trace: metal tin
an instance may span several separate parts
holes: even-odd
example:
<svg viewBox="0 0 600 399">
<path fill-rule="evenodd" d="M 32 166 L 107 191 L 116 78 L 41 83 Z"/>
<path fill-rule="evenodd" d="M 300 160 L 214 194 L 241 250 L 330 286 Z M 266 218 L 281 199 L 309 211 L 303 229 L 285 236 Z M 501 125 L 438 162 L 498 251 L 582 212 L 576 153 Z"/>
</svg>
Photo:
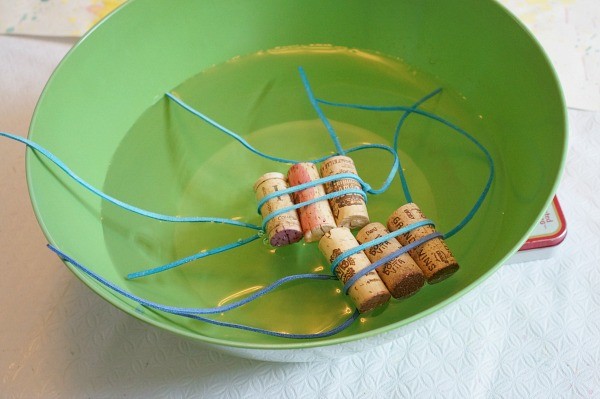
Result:
<svg viewBox="0 0 600 399">
<path fill-rule="evenodd" d="M 566 221 L 557 197 L 554 197 L 553 201 L 539 222 L 534 229 L 530 237 L 524 244 L 505 264 L 511 264 L 550 258 L 553 254 L 560 243 L 565 239 L 567 230 Z"/>
</svg>

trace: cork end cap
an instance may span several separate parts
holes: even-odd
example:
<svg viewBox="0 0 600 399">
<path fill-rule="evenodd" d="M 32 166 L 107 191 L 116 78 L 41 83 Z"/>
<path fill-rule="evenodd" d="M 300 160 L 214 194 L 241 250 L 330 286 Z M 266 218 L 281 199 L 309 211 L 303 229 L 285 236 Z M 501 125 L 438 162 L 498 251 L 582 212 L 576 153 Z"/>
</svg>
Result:
<svg viewBox="0 0 600 399">
<path fill-rule="evenodd" d="M 415 294 L 422 288 L 425 283 L 425 278 L 422 273 L 412 273 L 407 276 L 400 281 L 391 291 L 392 296 L 396 299 L 404 299 L 409 297 Z"/>
<path fill-rule="evenodd" d="M 390 293 L 386 291 L 383 291 L 375 295 L 374 295 L 367 300 L 361 303 L 358 307 L 358 311 L 361 313 L 365 313 L 370 311 L 385 304 L 389 301 L 391 297 Z"/>
<path fill-rule="evenodd" d="M 453 263 L 442 269 L 441 269 L 429 277 L 428 282 L 430 284 L 435 284 L 440 282 L 446 279 L 455 273 L 459 269 L 459 265 L 457 263 Z"/>
<path fill-rule="evenodd" d="M 279 247 L 289 245 L 295 243 L 299 241 L 303 238 L 303 234 L 301 230 L 286 229 L 278 232 L 271 236 L 269 242 L 273 247 Z"/>
<path fill-rule="evenodd" d="M 338 222 L 339 227 L 345 227 L 351 229 L 360 229 L 369 224 L 370 221 L 368 216 L 356 215 L 352 215 Z"/>
</svg>

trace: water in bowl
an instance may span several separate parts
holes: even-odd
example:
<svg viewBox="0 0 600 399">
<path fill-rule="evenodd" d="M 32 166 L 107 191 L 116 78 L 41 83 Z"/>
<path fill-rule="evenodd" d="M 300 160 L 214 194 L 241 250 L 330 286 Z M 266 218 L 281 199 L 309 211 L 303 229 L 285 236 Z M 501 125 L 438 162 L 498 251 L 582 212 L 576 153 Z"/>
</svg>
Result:
<svg viewBox="0 0 600 399">
<path fill-rule="evenodd" d="M 335 153 L 335 147 L 310 104 L 297 69 L 302 65 L 317 97 L 338 102 L 378 105 L 410 105 L 440 86 L 444 91 L 421 106 L 454 122 L 474 133 L 489 128 L 473 106 L 456 91 L 398 59 L 359 50 L 328 46 L 301 46 L 275 49 L 233 59 L 197 73 L 171 92 L 214 120 L 240 134 L 257 149 L 279 157 L 304 161 Z M 153 211 L 171 215 L 233 218 L 260 225 L 261 219 L 257 212 L 252 185 L 260 175 L 272 171 L 286 173 L 289 165 L 268 161 L 243 148 L 241 144 L 194 116 L 164 97 L 138 117 L 115 153 L 103 187 L 106 192 L 122 200 Z M 275 249 L 257 240 L 240 248 L 141 279 L 121 282 L 131 291 L 151 300 L 177 306 L 212 307 L 238 299 L 285 275 L 329 271 L 316 245 L 302 243 Z M 398 151 L 414 198 L 443 233 L 451 228 L 467 213 L 484 186 L 488 171 L 483 154 L 449 129 L 421 116 L 411 115 L 402 130 Z M 109 204 L 103 204 L 102 217 L 106 242 L 115 266 L 123 276 L 253 235 L 253 230 L 221 225 L 158 222 L 125 212 Z M 215 318 L 279 331 L 313 333 L 329 329 L 354 310 L 337 281 L 298 281 L 276 290 L 260 300 Z M 323 106 L 345 149 L 365 143 L 392 144 L 394 130 L 402 113 L 365 111 Z M 454 278 L 436 286 L 426 286 L 413 298 L 395 302 L 356 323 L 346 333 L 367 330 L 410 317 L 458 290 L 460 275 L 469 272 L 463 268 Z M 351 154 L 362 178 L 377 188 L 383 183 L 393 162 L 391 155 L 380 150 L 366 150 Z M 370 196 L 368 204 L 371 220 L 384 223 L 389 215 L 406 201 L 398 177 L 384 195 Z M 213 326 L 175 316 L 165 315 L 196 334 L 260 343 L 258 334 Z M 468 240 L 461 241 L 459 235 L 449 243 L 462 264 L 467 265 L 479 256 Z"/>
</svg>

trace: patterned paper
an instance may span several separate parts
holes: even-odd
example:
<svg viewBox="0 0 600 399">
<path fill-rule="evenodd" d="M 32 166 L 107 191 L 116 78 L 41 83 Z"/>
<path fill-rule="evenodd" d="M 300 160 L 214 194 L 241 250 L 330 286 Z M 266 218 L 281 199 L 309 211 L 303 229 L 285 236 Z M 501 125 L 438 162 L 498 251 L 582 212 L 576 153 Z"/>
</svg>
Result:
<svg viewBox="0 0 600 399">
<path fill-rule="evenodd" d="M 5 0 L 0 0 L 0 33 L 49 36 L 80 36 L 114 9 L 126 0 L 21 0 L 17 1 Z"/>
<path fill-rule="evenodd" d="M 596 0 L 500 0 L 504 5 L 517 16 L 534 34 L 550 58 L 562 84 L 567 104 L 570 108 L 600 111 L 600 3 Z"/>
</svg>

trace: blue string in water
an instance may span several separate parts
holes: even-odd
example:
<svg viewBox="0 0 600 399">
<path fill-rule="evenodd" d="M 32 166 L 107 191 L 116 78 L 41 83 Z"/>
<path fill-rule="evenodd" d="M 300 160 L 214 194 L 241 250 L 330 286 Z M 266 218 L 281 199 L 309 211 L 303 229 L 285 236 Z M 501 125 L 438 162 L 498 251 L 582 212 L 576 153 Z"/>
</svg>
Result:
<svg viewBox="0 0 600 399">
<path fill-rule="evenodd" d="M 463 219 L 453 228 L 448 232 L 444 234 L 444 238 L 448 238 L 454 235 L 458 232 L 473 218 L 485 199 L 491 187 L 495 173 L 495 167 L 493 159 L 488 150 L 473 136 L 458 126 L 451 122 L 434 114 L 415 107 L 397 106 L 374 106 L 357 104 L 333 102 L 317 98 L 316 101 L 320 103 L 332 106 L 350 108 L 373 111 L 403 111 L 420 115 L 437 121 L 447 126 L 462 135 L 474 144 L 477 148 L 483 152 L 488 162 L 490 171 L 489 175 L 483 190 L 477 199 L 474 205 Z M 407 198 L 410 198 L 410 193 Z"/>
<path fill-rule="evenodd" d="M 126 291 L 117 285 L 97 274 L 87 267 L 72 258 L 52 245 L 48 244 L 48 248 L 65 261 L 73 265 L 74 267 L 98 282 L 104 286 L 109 288 L 115 292 L 146 307 L 175 315 L 186 317 L 221 326 L 235 328 L 279 337 L 295 339 L 310 339 L 327 337 L 338 333 L 348 327 L 360 316 L 357 310 L 341 324 L 329 330 L 320 333 L 302 334 L 284 333 L 240 324 L 234 323 L 224 322 L 200 316 L 200 315 L 215 314 L 226 312 L 244 305 L 262 296 L 280 286 L 289 282 L 300 279 L 329 280 L 335 280 L 334 276 L 318 274 L 301 274 L 288 276 L 278 280 L 268 286 L 241 300 L 222 306 L 210 308 L 186 308 L 169 306 L 150 301 Z"/>
<path fill-rule="evenodd" d="M 253 224 L 243 222 L 236 220 L 211 217 L 179 217 L 160 214 L 131 205 L 112 197 L 91 185 L 78 176 L 57 157 L 47 150 L 36 143 L 22 137 L 3 132 L 0 132 L 0 136 L 5 137 L 22 143 L 45 157 L 62 170 L 70 177 L 80 185 L 99 197 L 119 207 L 142 216 L 157 220 L 169 222 L 202 223 L 218 223 L 225 224 L 257 230 L 262 228 Z"/>
<path fill-rule="evenodd" d="M 263 235 L 259 233 L 243 239 L 218 247 L 197 253 L 157 267 L 131 273 L 126 276 L 127 279 L 134 279 L 151 275 L 166 271 L 191 262 L 197 260 L 236 248 L 249 243 L 260 238 Z"/>
<path fill-rule="evenodd" d="M 177 97 L 170 93 L 164 93 L 167 97 L 186 110 L 234 139 L 243 145 L 246 149 L 259 156 L 276 162 L 290 164 L 294 164 L 302 161 L 287 159 L 269 155 L 255 148 L 242 137 L 238 134 L 227 128 L 205 115 L 196 110 Z"/>
<path fill-rule="evenodd" d="M 335 131 L 327 118 L 324 114 L 316 100 L 309 82 L 303 68 L 300 67 L 298 68 L 302 82 L 311 104 L 326 128 L 331 138 L 334 143 L 338 155 L 345 155 L 343 148 Z"/>
<path fill-rule="evenodd" d="M 320 163 L 332 156 L 330 155 L 321 157 L 306 161 L 300 161 L 283 158 L 270 155 L 255 148 L 246 140 L 240 135 L 225 127 L 192 107 L 184 101 L 171 93 L 165 93 L 165 96 L 187 111 L 224 133 L 233 138 L 240 143 L 247 149 L 253 153 L 263 158 L 279 163 L 294 164 L 302 162 Z M 365 144 L 345 150 L 338 150 L 339 154 L 344 154 L 367 149 L 381 149 L 390 153 L 394 158 L 394 163 L 391 170 L 382 187 L 377 190 L 373 190 L 365 184 L 365 190 L 372 194 L 380 194 L 386 191 L 391 184 L 398 168 L 399 162 L 396 151 L 387 145 L 381 144 L 374 143 L 370 144 Z M 333 141 L 339 144 L 339 139 Z M 333 131 L 334 137 L 337 137 Z"/>
<path fill-rule="evenodd" d="M 412 197 L 410 193 L 409 187 L 403 169 L 401 165 L 399 165 L 398 171 L 401 182 L 402 187 L 407 203 L 413 202 Z M 405 121 L 412 112 L 405 111 L 399 121 L 394 132 L 393 147 L 397 154 L 398 147 L 398 143 L 400 131 Z M 442 90 L 440 87 L 422 98 L 411 106 L 411 109 L 415 109 L 428 100 L 441 92 Z"/>
<path fill-rule="evenodd" d="M 57 157 L 47 150 L 38 144 L 22 137 L 3 132 L 0 132 L 0 136 L 22 143 L 45 157 L 62 170 L 70 177 L 80 185 L 99 197 L 123 209 L 152 219 L 169 222 L 202 223 L 209 223 L 211 222 L 225 224 L 257 230 L 261 231 L 261 228 L 252 224 L 230 219 L 207 217 L 177 217 L 155 213 L 126 203 L 110 196 L 99 190 L 88 183 L 78 176 Z M 173 268 L 190 262 L 194 260 L 206 257 L 220 253 L 224 251 L 236 248 L 260 238 L 261 232 L 250 237 L 243 239 L 184 258 L 159 267 L 130 274 L 127 277 L 132 279 L 153 274 Z"/>
</svg>

